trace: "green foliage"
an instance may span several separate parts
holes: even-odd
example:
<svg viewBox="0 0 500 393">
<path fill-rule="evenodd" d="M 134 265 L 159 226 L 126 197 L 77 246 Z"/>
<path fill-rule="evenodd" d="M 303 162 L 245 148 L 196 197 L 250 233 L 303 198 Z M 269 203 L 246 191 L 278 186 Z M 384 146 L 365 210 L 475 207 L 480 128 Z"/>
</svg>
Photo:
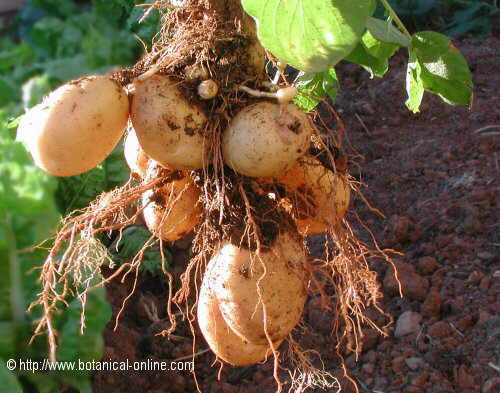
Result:
<svg viewBox="0 0 500 393">
<path fill-rule="evenodd" d="M 338 91 L 340 87 L 336 73 L 334 68 L 333 68 L 321 73 L 307 73 L 301 72 L 295 81 L 295 84 L 299 89 L 300 94 L 295 98 L 294 103 L 307 112 L 312 110 L 320 102 L 327 96 L 333 101 L 335 100 Z"/>
<path fill-rule="evenodd" d="M 298 69 L 305 72 L 323 72 L 332 67 L 352 51 L 363 34 L 367 18 L 373 13 L 375 5 L 374 0 L 334 0 L 330 1 L 318 0 L 242 0 L 243 8 L 258 21 L 258 27 L 257 34 L 262 44 L 281 60 Z"/>
<path fill-rule="evenodd" d="M 410 88 L 412 92 L 411 103 L 406 103 L 413 112 L 418 112 L 423 89 L 438 95 L 446 102 L 450 104 L 467 105 L 472 105 L 472 77 L 465 59 L 448 38 L 438 33 L 429 31 L 413 34 L 409 68 L 412 75 L 411 80 L 415 79 L 418 83 L 413 82 Z"/>
<path fill-rule="evenodd" d="M 20 11 L 10 32 L 23 38 L 20 44 L 5 36 L 0 40 L 0 175 L 0 386 L 10 392 L 20 392 L 29 385 L 30 392 L 49 393 L 61 392 L 62 386 L 70 386 L 81 392 L 91 392 L 90 375 L 86 373 L 56 371 L 46 372 L 11 372 L 4 366 L 8 358 L 42 360 L 48 352 L 44 337 L 39 338 L 30 346 L 28 342 L 33 332 L 33 325 L 40 316 L 40 309 L 26 315 L 25 310 L 40 292 L 37 269 L 45 258 L 50 241 L 45 241 L 42 248 L 32 248 L 52 235 L 60 218 L 54 197 L 57 193 L 57 205 L 63 213 L 85 206 L 101 192 L 122 184 L 128 180 L 129 175 L 120 147 L 100 166 L 87 174 L 71 178 L 53 178 L 36 167 L 23 146 L 15 140 L 15 128 L 24 109 L 34 106 L 51 90 L 70 79 L 86 74 L 106 72 L 114 66 L 132 64 L 141 53 L 142 45 L 134 38 L 134 34 L 149 42 L 159 23 L 159 14 L 154 12 L 142 23 L 137 23 L 142 11 L 133 5 L 139 1 L 117 0 L 96 0 L 93 8 L 82 8 L 69 0 L 29 0 Z M 84 360 L 99 359 L 102 355 L 103 345 L 102 332 L 111 315 L 111 309 L 105 298 L 103 288 L 89 291 L 86 306 L 86 330 L 84 335 L 80 335 L 80 315 L 79 302 L 71 299 L 69 310 L 56 316 L 54 321 L 60 334 L 58 354 L 60 360 Z"/>
<path fill-rule="evenodd" d="M 492 26 L 491 21 L 492 16 L 500 12 L 500 10 L 495 0 L 492 5 L 481 1 L 465 1 L 449 0 L 448 2 L 453 4 L 457 9 L 453 14 L 451 19 L 448 25 L 446 25 L 443 32 L 447 35 L 452 37 L 461 36 L 467 34 L 474 34 L 480 36 L 485 36 L 491 33 Z"/>
<path fill-rule="evenodd" d="M 242 0 L 243 6 L 257 21 L 258 35 L 264 46 L 280 60 L 299 69 L 300 73 L 295 83 L 300 93 L 294 102 L 306 111 L 311 111 L 326 95 L 334 100 L 339 84 L 333 66 L 342 59 L 359 65 L 370 72 L 372 76 L 383 77 L 389 69 L 389 60 L 401 46 L 407 48 L 409 55 L 406 89 L 408 94 L 407 107 L 417 113 L 425 91 L 437 94 L 448 104 L 471 105 L 472 97 L 472 78 L 465 59 L 444 35 L 433 32 L 419 32 L 411 35 L 387 0 L 380 0 L 387 16 L 385 20 L 371 17 L 376 5 L 370 1 L 355 2 L 336 0 L 330 2 L 316 1 L 306 3 L 301 0 L 286 1 L 272 0 Z M 392 1 L 414 13 L 424 13 L 433 7 L 435 1 Z"/>
<path fill-rule="evenodd" d="M 152 239 L 151 233 L 143 226 L 132 226 L 123 230 L 122 234 L 116 240 L 109 248 L 112 260 L 118 264 L 125 262 L 129 262 L 148 244 L 142 258 L 140 270 L 154 275 L 158 275 L 162 272 L 161 259 L 161 255 L 158 244 L 156 240 L 154 245 L 148 246 Z M 171 254 L 165 249 L 164 254 L 167 264 L 171 259 Z"/>
</svg>

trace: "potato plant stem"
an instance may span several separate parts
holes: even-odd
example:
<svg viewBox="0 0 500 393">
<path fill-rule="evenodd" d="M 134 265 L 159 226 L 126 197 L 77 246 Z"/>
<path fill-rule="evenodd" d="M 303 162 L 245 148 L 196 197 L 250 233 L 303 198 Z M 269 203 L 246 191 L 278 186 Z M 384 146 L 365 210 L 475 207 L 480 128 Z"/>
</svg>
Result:
<svg viewBox="0 0 500 393">
<path fill-rule="evenodd" d="M 384 7 L 388 12 L 390 16 L 395 22 L 396 24 L 403 33 L 411 40 L 412 36 L 406 28 L 405 26 L 396 13 L 390 5 L 387 0 L 381 0 L 382 3 Z"/>
</svg>

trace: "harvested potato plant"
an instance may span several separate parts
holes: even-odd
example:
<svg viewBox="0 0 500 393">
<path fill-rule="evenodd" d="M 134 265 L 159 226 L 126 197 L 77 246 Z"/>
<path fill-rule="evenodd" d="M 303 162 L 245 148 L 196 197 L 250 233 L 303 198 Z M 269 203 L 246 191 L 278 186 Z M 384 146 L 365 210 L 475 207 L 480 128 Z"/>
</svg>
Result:
<svg viewBox="0 0 500 393">
<path fill-rule="evenodd" d="M 43 292 L 37 303 L 45 310 L 35 333 L 47 332 L 52 360 L 56 356 L 57 338 L 51 317 L 67 295 L 66 289 L 75 284 L 70 277 L 84 277 L 83 271 L 91 265 L 96 271 L 109 260 L 104 250 L 98 259 L 90 252 L 101 236 L 120 235 L 124 229 L 143 220 L 152 235 L 141 251 L 113 272 L 110 280 L 123 275 L 136 278 L 147 247 L 164 247 L 192 232 L 191 258 L 179 279 L 175 280 L 162 255 L 162 265 L 168 282 L 167 325 L 162 334 L 168 339 L 181 319 L 195 332 L 196 321 L 215 357 L 231 365 L 251 365 L 272 357 L 277 388 L 282 384 L 281 369 L 302 370 L 299 374 L 290 373 L 292 383 L 299 383 L 296 375 L 314 375 L 329 372 L 316 369 L 308 359 L 310 352 L 296 345 L 297 326 L 304 332 L 303 310 L 308 296 L 320 297 L 322 308 L 335 311 L 332 331 L 339 339 L 339 347 L 357 341 L 365 324 L 374 325 L 364 312 L 365 304 L 375 304 L 379 295 L 375 274 L 370 271 L 367 260 L 370 256 L 388 258 L 383 251 L 374 252 L 357 239 L 343 216 L 349 204 L 351 183 L 346 172 L 335 172 L 335 151 L 341 151 L 341 125 L 336 129 L 325 127 L 315 113 L 307 114 L 290 102 L 298 91 L 282 73 L 272 78 L 266 74 L 265 62 L 278 66 L 272 55 L 266 60 L 264 50 L 257 40 L 254 23 L 236 0 L 185 0 L 181 6 L 159 1 L 152 4 L 164 12 L 163 23 L 149 53 L 132 67 L 114 72 L 111 77 L 131 92 L 130 119 L 133 127 L 125 141 L 125 154 L 133 176 L 127 184 L 102 195 L 84 211 L 66 218 L 57 234 L 42 271 Z M 333 243 L 320 260 L 309 257 L 304 235 L 324 231 Z M 107 78 L 113 89 L 102 94 L 119 100 L 123 91 Z M 112 138 L 115 144 L 127 122 L 128 102 L 120 118 L 121 129 Z M 83 295 L 89 282 L 77 282 L 77 292 Z M 319 386 L 312 377 L 305 378 L 304 386 Z M 285 356 L 281 349 L 287 346 L 295 349 Z M 359 353 L 360 345 L 351 345 L 350 350 Z M 324 159 L 316 161 L 314 157 L 319 151 Z M 98 151 L 101 147 L 94 140 L 92 147 Z M 173 310 L 178 308 L 183 318 Z"/>
</svg>

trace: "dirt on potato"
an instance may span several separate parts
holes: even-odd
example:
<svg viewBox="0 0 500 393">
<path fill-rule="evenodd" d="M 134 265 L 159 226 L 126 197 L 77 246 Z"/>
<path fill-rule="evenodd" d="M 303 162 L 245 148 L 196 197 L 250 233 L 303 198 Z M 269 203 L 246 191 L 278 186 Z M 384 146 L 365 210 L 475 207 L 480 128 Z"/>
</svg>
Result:
<svg viewBox="0 0 500 393">
<path fill-rule="evenodd" d="M 449 106 L 436 97 L 426 95 L 419 115 L 411 115 L 404 106 L 405 57 L 397 54 L 391 62 L 392 69 L 385 79 L 370 79 L 367 73 L 356 66 L 341 64 L 338 71 L 343 88 L 335 105 L 346 124 L 345 146 L 349 146 L 350 173 L 365 184 L 364 196 L 388 218 L 377 216 L 359 197 L 351 202 L 352 222 L 356 222 L 355 213 L 370 228 L 380 245 L 405 253 L 395 259 L 404 297 L 399 297 L 398 286 L 389 264 L 373 261 L 372 266 L 382 284 L 384 295 L 380 306 L 395 319 L 385 339 L 373 330 L 364 330 L 363 352 L 357 362 L 354 355 L 345 353 L 347 368 L 362 392 L 409 393 L 492 393 L 500 391 L 499 367 L 500 309 L 500 208 L 500 108 L 498 104 L 500 96 L 500 41 L 496 36 L 485 39 L 468 39 L 456 42 L 470 64 L 474 76 L 475 98 L 473 109 Z M 170 327 L 165 308 L 168 289 L 165 281 L 145 274 L 140 277 L 136 291 L 127 304 L 116 332 L 112 320 L 106 330 L 104 360 L 170 360 L 183 358 L 208 347 L 198 331 L 195 344 L 187 325 L 180 324 L 170 341 L 155 334 Z M 206 393 L 275 393 L 272 359 L 261 365 L 234 368 L 213 366 L 214 354 L 205 352 L 195 358 L 195 368 L 199 389 Z M 196 392 L 195 381 L 189 371 L 96 372 L 93 378 L 93 391 L 97 393 L 127 393 Z M 338 376 L 344 392 L 355 392 L 352 382 L 344 378 L 335 349 L 337 338 L 331 336 L 333 315 L 320 309 L 320 298 L 309 296 L 303 317 L 311 329 L 298 338 L 303 347 L 315 349 L 321 353 L 326 369 Z M 124 286 L 117 279 L 108 285 L 108 298 L 116 315 L 134 283 L 131 278 Z M 174 244 L 172 269 L 178 279 L 190 257 L 188 238 Z M 323 252 L 324 236 L 309 239 L 312 254 Z M 359 224 L 353 226 L 363 240 L 370 242 L 370 236 Z M 373 312 L 374 321 L 384 325 L 379 313 Z"/>
</svg>

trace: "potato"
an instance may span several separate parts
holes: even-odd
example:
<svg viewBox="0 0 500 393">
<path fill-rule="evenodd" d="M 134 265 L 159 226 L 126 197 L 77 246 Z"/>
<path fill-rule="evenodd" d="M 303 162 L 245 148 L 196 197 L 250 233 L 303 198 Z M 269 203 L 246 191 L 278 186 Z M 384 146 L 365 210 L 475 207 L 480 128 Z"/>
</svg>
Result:
<svg viewBox="0 0 500 393">
<path fill-rule="evenodd" d="M 149 190 L 144 193 L 142 199 L 144 221 L 151 233 L 166 241 L 174 241 L 180 239 L 192 230 L 200 220 L 202 212 L 202 208 L 198 201 L 200 195 L 200 191 L 191 178 L 185 173 L 182 178 L 169 182 L 157 189 Z"/>
<path fill-rule="evenodd" d="M 144 151 L 140 145 L 136 134 L 134 128 L 130 129 L 125 138 L 124 145 L 124 155 L 131 172 L 137 174 L 142 180 L 146 175 L 148 164 L 149 158 Z"/>
<path fill-rule="evenodd" d="M 155 75 L 145 80 L 135 82 L 135 92 L 132 98 L 131 113 L 131 120 L 141 146 L 147 155 L 164 166 L 174 170 L 198 169 L 203 167 L 204 162 L 208 162 L 207 154 L 209 145 L 203 134 L 207 119 L 201 107 L 187 100 L 177 86 L 175 81 L 165 76 Z"/>
<path fill-rule="evenodd" d="M 280 105 L 270 102 L 261 102 L 246 107 L 239 112 L 233 119 L 223 135 L 222 149 L 225 162 L 234 170 L 244 175 L 254 177 L 273 177 L 281 175 L 294 166 L 299 158 L 305 154 L 308 150 L 313 129 L 307 115 L 297 108 L 294 104 Z"/>
<path fill-rule="evenodd" d="M 210 263 L 213 264 L 212 285 L 222 314 L 229 327 L 241 338 L 255 344 L 263 344 L 267 343 L 266 330 L 273 343 L 285 338 L 300 320 L 307 295 L 305 284 L 306 275 L 303 263 L 306 257 L 302 244 L 288 234 L 283 234 L 278 237 L 274 246 L 266 252 L 256 253 L 236 246 L 230 243 L 223 244 L 219 251 L 213 256 Z M 266 322 L 264 322 L 263 303 L 266 310 Z"/>
<path fill-rule="evenodd" d="M 129 102 L 125 91 L 115 82 L 104 76 L 90 76 L 66 83 L 51 93 L 42 102 L 28 111 L 19 125 L 17 138 L 24 143 L 32 155 L 37 166 L 54 176 L 71 176 L 80 174 L 93 168 L 103 161 L 110 152 L 115 148 L 123 133 L 127 123 L 129 112 Z"/>
<path fill-rule="evenodd" d="M 220 358 L 231 365 L 238 366 L 243 366 L 252 365 L 266 359 L 272 352 L 268 344 L 253 344 L 243 339 L 234 333 L 228 326 L 221 313 L 215 296 L 212 289 L 212 280 L 210 276 L 210 266 L 204 276 L 198 300 L 197 313 L 198 323 L 201 331 L 212 351 Z M 281 343 L 281 341 L 275 345 L 276 350 Z"/>
<path fill-rule="evenodd" d="M 350 198 L 351 189 L 344 174 L 335 173 L 327 169 L 318 161 L 312 158 L 306 158 L 299 163 L 282 177 L 276 181 L 283 184 L 290 190 L 296 192 L 287 205 L 296 223 L 298 230 L 303 236 L 318 233 L 325 232 L 329 225 L 337 223 L 343 218 L 348 209 Z"/>
</svg>

